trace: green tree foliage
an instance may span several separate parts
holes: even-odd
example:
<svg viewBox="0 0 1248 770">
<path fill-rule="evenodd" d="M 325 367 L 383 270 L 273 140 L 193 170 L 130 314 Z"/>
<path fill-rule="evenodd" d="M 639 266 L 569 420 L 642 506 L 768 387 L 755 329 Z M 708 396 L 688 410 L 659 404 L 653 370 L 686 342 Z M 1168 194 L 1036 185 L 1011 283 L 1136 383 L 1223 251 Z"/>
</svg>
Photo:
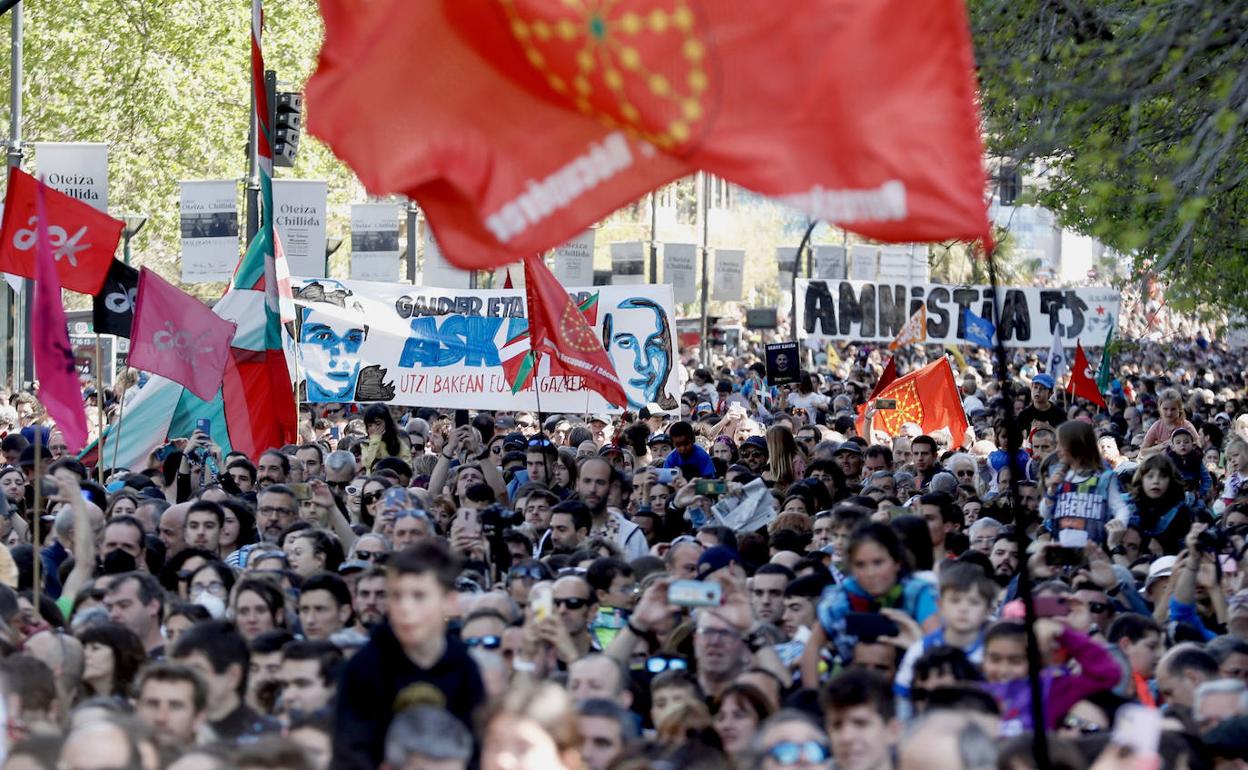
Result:
<svg viewBox="0 0 1248 770">
<path fill-rule="evenodd" d="M 1170 305 L 1184 310 L 1209 305 L 1248 309 L 1248 184 L 1248 147 L 1244 132 L 1248 109 L 1248 7 L 1242 0 L 969 0 L 990 153 L 1006 168 L 1017 166 L 1040 180 L 1037 202 L 1058 212 L 1065 224 L 1134 257 L 1136 276 L 1155 275 L 1170 286 Z"/>
<path fill-rule="evenodd" d="M 110 209 L 113 214 L 137 212 L 148 215 L 148 224 L 132 244 L 136 260 L 176 280 L 179 276 L 179 180 L 232 178 L 239 180 L 240 222 L 243 216 L 243 181 L 247 172 L 246 146 L 250 116 L 250 0 L 25 0 L 23 140 L 107 142 L 110 146 Z M 270 0 L 266 5 L 264 45 L 267 67 L 277 71 L 279 80 L 300 86 L 312 72 L 322 36 L 321 21 L 314 0 Z M 279 176 L 329 180 L 331 235 L 345 233 L 348 202 L 362 194 L 353 176 L 326 148 L 305 134 L 294 169 L 280 169 Z M 9 20 L 7 14 L 0 25 L 0 81 L 9 82 Z M 187 287 L 207 298 L 220 295 L 221 284 Z M 0 107 L 0 120 L 7 131 L 10 107 L 6 97 Z"/>
</svg>

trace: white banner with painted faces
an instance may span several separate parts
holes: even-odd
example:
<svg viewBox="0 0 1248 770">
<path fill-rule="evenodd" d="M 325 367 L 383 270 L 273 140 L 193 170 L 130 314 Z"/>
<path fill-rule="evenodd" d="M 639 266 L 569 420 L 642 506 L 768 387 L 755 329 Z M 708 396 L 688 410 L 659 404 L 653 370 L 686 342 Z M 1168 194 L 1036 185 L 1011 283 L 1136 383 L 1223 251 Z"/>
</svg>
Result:
<svg viewBox="0 0 1248 770">
<path fill-rule="evenodd" d="M 962 309 L 967 308 L 981 318 L 994 319 L 992 289 L 988 286 L 959 286 L 920 283 L 817 280 L 797 280 L 797 321 L 804 340 L 821 344 L 828 341 L 888 342 L 893 340 L 907 321 L 920 307 L 927 306 L 927 343 L 932 344 L 966 344 L 966 332 Z M 1039 287 L 998 287 L 998 295 L 1001 305 L 1001 320 L 996 333 L 1007 347 L 1048 348 L 1056 335 L 1069 348 L 1078 340 L 1091 347 L 1102 344 L 1110 326 L 1119 316 L 1120 294 L 1115 288 L 1098 287 L 1044 288 Z"/>
<path fill-rule="evenodd" d="M 613 411 L 601 396 L 585 388 L 581 377 L 548 376 L 548 360 L 543 360 L 535 378 L 525 378 L 525 358 L 530 348 L 523 290 L 458 290 L 385 283 L 295 278 L 293 288 L 298 311 L 297 345 L 298 371 L 306 386 L 306 400 L 314 402 L 382 402 L 396 405 L 509 410 L 521 409 L 580 414 Z M 672 289 L 667 285 L 646 285 L 567 289 L 609 353 L 633 411 L 653 402 L 675 414 L 683 388 L 677 358 Z M 522 385 L 513 395 L 513 382 Z"/>
</svg>

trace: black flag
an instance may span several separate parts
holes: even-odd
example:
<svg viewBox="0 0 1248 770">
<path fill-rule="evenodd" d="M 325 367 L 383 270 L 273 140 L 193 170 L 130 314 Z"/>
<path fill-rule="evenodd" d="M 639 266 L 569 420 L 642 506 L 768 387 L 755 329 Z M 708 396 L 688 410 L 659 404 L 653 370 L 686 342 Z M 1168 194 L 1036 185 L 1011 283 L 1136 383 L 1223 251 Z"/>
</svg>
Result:
<svg viewBox="0 0 1248 770">
<path fill-rule="evenodd" d="M 114 258 L 99 294 L 95 295 L 93 302 L 93 322 L 95 334 L 111 334 L 121 337 L 130 338 L 138 283 L 138 271 Z"/>
</svg>

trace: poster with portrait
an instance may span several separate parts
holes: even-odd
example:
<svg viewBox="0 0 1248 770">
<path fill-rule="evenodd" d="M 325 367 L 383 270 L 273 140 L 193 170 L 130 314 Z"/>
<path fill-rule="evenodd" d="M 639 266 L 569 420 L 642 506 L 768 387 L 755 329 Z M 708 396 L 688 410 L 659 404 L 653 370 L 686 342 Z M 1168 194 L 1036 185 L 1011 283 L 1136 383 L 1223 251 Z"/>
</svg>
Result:
<svg viewBox="0 0 1248 770">
<path fill-rule="evenodd" d="M 800 378 L 801 368 L 801 361 L 799 347 L 796 341 L 769 343 L 765 345 L 765 360 L 767 383 L 773 386 L 795 383 Z"/>
<path fill-rule="evenodd" d="M 524 290 L 457 290 L 396 284 L 322 279 L 295 279 L 293 287 L 297 308 L 296 352 L 308 402 L 373 402 L 442 408 L 529 409 L 577 414 L 612 411 L 602 396 L 586 389 L 580 376 L 549 376 L 549 361 L 543 360 L 535 377 L 525 379 L 523 362 L 530 349 Z M 578 287 L 567 289 L 607 351 L 621 381 L 632 411 L 654 401 L 675 414 L 684 383 L 680 381 L 671 286 L 663 285 Z"/>
<path fill-rule="evenodd" d="M 402 211 L 399 205 L 392 203 L 364 203 L 351 205 L 351 246 L 350 277 L 356 280 L 387 281 L 398 281 L 400 277 L 400 264 L 401 260 L 399 219 Z"/>
<path fill-rule="evenodd" d="M 237 207 L 238 185 L 235 180 L 181 181 L 180 217 L 182 264 L 181 279 L 185 283 L 221 282 L 230 280 L 240 258 L 240 243 Z"/>
</svg>

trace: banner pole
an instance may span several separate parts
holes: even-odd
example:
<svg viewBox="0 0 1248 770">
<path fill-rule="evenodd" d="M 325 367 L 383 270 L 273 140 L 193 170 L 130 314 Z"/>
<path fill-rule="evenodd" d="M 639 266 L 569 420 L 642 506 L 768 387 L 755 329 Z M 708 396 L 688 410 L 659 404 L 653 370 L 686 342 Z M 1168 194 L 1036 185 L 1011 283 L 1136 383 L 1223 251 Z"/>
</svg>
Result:
<svg viewBox="0 0 1248 770">
<path fill-rule="evenodd" d="M 119 451 L 122 425 L 122 421 L 124 416 L 124 402 L 125 404 L 124 393 L 118 396 L 119 403 L 117 420 L 115 424 L 115 433 L 113 451 L 113 460 L 109 467 L 115 468 Z M 103 456 L 103 436 L 102 435 L 100 441 L 101 457 Z"/>
<path fill-rule="evenodd" d="M 34 602 L 38 612 L 38 602 L 43 589 L 41 578 L 41 562 L 40 529 L 43 502 L 42 487 L 42 434 L 43 426 L 37 422 L 34 427 L 34 466 L 33 471 L 34 493 L 34 509 L 31 516 L 33 555 L 33 578 Z"/>
<path fill-rule="evenodd" d="M 97 479 L 101 486 L 104 486 L 104 477 L 103 473 L 104 467 L 103 442 L 104 387 L 102 367 L 102 342 L 100 334 L 95 332 L 95 356 L 97 427 L 97 456 L 96 463 Z"/>
<path fill-rule="evenodd" d="M 794 257 L 791 291 L 792 297 L 790 322 L 791 332 L 791 340 L 798 341 L 797 316 L 797 306 L 798 302 L 796 288 L 798 275 L 803 251 L 808 248 L 813 231 L 818 224 L 818 220 L 812 220 L 806 230 L 800 242 Z M 808 261 L 808 280 L 814 277 Z"/>
</svg>

